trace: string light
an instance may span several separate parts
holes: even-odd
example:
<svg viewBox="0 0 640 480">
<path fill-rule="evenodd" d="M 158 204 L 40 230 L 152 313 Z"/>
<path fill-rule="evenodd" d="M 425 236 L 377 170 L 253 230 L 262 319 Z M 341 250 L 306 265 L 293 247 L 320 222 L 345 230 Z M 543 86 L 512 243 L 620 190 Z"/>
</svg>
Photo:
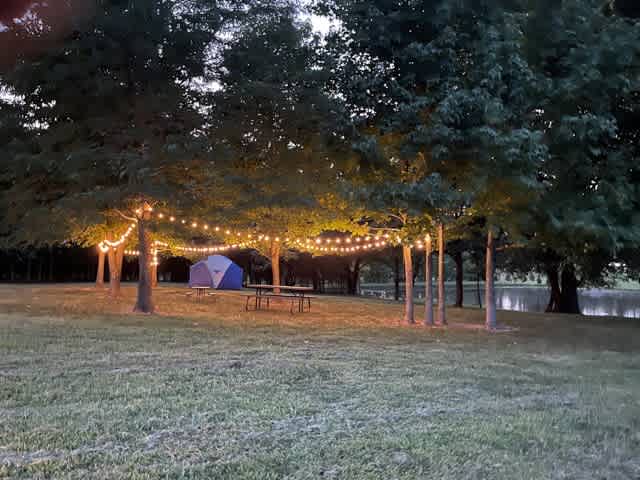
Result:
<svg viewBox="0 0 640 480">
<path fill-rule="evenodd" d="M 136 223 L 131 223 L 128 228 L 125 232 L 119 239 L 115 241 L 111 241 L 106 239 L 98 243 L 98 247 L 103 253 L 107 253 L 111 248 L 116 249 L 126 241 L 136 227 Z"/>
<path fill-rule="evenodd" d="M 284 242 L 295 248 L 317 252 L 333 252 L 348 253 L 369 250 L 375 248 L 383 248 L 390 245 L 389 241 L 392 236 L 387 232 L 374 235 L 358 236 L 339 236 L 335 237 L 323 235 L 310 238 L 292 240 L 288 237 L 284 237 Z M 247 240 L 230 245 L 221 245 L 209 247 L 178 247 L 179 250 L 196 253 L 202 253 L 227 250 L 231 248 L 243 248 L 248 247 L 255 237 L 249 232 L 245 233 L 237 231 L 234 236 Z M 180 219 L 181 224 L 186 225 L 188 222 L 193 229 L 200 228 L 205 231 L 223 232 L 227 235 L 235 234 L 229 229 L 223 229 L 219 226 L 210 227 L 207 223 L 193 220 L 189 222 L 185 219 Z M 154 214 L 157 219 L 162 220 L 167 219 L 171 222 L 178 220 L 174 215 L 159 212 Z M 260 233 L 256 238 L 260 241 L 282 241 L 280 236 L 271 237 Z M 108 251 L 110 246 L 117 246 L 121 244 L 120 240 L 113 242 L 103 242 L 98 246 L 104 251 Z M 416 240 L 412 246 L 420 249 L 425 247 L 421 240 Z M 394 239 L 396 244 L 404 243 L 397 234 Z"/>
</svg>

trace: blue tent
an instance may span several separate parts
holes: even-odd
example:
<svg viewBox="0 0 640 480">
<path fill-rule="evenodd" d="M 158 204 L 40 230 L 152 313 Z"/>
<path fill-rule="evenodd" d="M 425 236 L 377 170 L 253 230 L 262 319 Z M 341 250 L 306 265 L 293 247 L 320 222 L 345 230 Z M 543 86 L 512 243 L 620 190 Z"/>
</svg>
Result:
<svg viewBox="0 0 640 480">
<path fill-rule="evenodd" d="M 224 290 L 238 290 L 242 288 L 243 272 L 241 268 L 226 257 L 219 255 L 213 255 L 204 260 L 199 261 L 190 268 L 189 287 L 200 286 L 204 286 Z"/>
</svg>

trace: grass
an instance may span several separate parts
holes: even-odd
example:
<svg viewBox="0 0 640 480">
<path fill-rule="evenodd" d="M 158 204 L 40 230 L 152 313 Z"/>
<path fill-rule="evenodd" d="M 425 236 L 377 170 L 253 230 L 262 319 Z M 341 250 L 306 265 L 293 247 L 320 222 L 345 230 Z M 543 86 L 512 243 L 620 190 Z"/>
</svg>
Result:
<svg viewBox="0 0 640 480">
<path fill-rule="evenodd" d="M 223 293 L 216 302 L 193 303 L 178 288 L 162 287 L 157 292 L 159 316 L 130 316 L 134 289 L 125 286 L 122 300 L 112 301 L 90 287 L 72 286 L 30 287 L 0 286 L 0 478 L 83 478 L 350 479 L 481 478 L 636 479 L 640 477 L 640 323 L 628 320 L 583 318 L 499 312 L 501 321 L 520 330 L 508 334 L 490 335 L 478 329 L 483 313 L 478 310 L 450 310 L 452 326 L 443 330 L 404 326 L 398 321 L 402 307 L 391 302 L 327 297 L 317 298 L 313 313 L 292 316 L 286 311 L 245 313 L 240 295 Z"/>
</svg>

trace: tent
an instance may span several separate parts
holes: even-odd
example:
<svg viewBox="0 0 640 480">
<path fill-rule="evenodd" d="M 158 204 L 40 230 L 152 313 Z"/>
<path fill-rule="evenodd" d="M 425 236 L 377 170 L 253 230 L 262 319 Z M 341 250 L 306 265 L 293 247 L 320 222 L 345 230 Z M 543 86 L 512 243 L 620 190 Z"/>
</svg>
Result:
<svg viewBox="0 0 640 480">
<path fill-rule="evenodd" d="M 189 287 L 199 286 L 210 287 L 214 289 L 231 290 L 238 290 L 242 288 L 243 273 L 243 269 L 224 256 L 218 255 L 213 255 L 194 264 L 190 269 Z"/>
</svg>

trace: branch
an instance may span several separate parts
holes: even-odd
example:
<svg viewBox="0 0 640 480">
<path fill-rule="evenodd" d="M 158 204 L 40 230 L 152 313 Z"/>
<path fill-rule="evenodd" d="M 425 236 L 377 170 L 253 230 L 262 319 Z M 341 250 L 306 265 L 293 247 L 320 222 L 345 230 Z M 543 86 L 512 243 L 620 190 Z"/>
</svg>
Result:
<svg viewBox="0 0 640 480">
<path fill-rule="evenodd" d="M 369 230 L 373 230 L 392 231 L 401 231 L 401 229 L 400 228 L 390 227 L 374 227 L 370 226 L 369 229 Z"/>
<path fill-rule="evenodd" d="M 120 215 L 120 216 L 129 221 L 136 222 L 137 222 L 137 218 L 128 216 L 126 215 L 118 209 L 114 209 L 114 211 Z"/>
<path fill-rule="evenodd" d="M 403 226 L 406 222 L 406 219 L 401 216 L 395 214 L 389 213 L 388 216 L 392 218 L 394 218 L 402 222 Z"/>
</svg>

